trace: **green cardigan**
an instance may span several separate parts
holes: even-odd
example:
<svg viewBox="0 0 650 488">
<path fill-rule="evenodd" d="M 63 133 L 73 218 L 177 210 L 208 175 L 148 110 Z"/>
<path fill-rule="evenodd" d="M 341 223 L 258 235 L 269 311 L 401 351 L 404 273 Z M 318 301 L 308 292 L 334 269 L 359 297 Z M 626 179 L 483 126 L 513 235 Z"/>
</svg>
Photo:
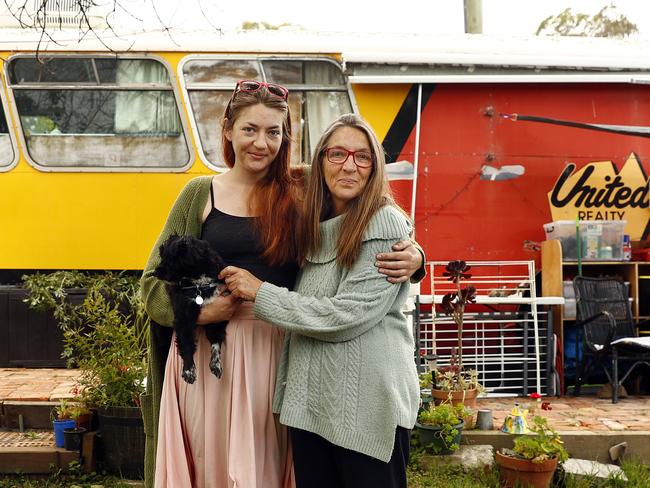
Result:
<svg viewBox="0 0 650 488">
<path fill-rule="evenodd" d="M 414 340 L 411 328 L 402 310 L 409 293 L 409 283 L 391 284 L 374 267 L 376 253 L 388 252 L 397 240 L 408 238 L 411 231 L 410 221 L 393 206 L 385 206 L 374 216 L 364 234 L 360 255 L 351 269 L 340 268 L 336 261 L 336 246 L 341 216 L 321 223 L 322 245 L 320 251 L 309 257 L 299 275 L 294 292 L 265 282 L 258 291 L 253 310 L 257 317 L 286 329 L 284 350 L 279 364 L 274 401 L 274 411 L 280 414 L 281 423 L 315 433 L 335 444 L 388 462 L 392 455 L 396 425 L 411 429 L 415 423 L 419 402 L 419 385 L 414 358 Z"/>
<path fill-rule="evenodd" d="M 153 271 L 159 263 L 159 246 L 172 234 L 200 236 L 203 212 L 208 199 L 212 176 L 202 176 L 193 179 L 185 186 L 177 198 L 169 214 L 163 229 L 152 250 L 141 279 L 141 295 L 147 312 L 153 322 L 150 328 L 148 354 L 148 373 L 147 392 L 142 396 L 141 401 L 146 437 L 145 464 L 145 486 L 148 488 L 153 486 L 157 440 L 157 434 L 160 404 L 166 362 L 172 335 L 173 313 L 164 283 L 153 276 Z M 424 264 L 411 280 L 421 280 L 425 274 Z"/>
<path fill-rule="evenodd" d="M 172 208 L 162 231 L 152 250 L 141 279 L 141 294 L 146 310 L 152 321 L 149 334 L 147 391 L 141 398 L 141 404 L 146 436 L 145 455 L 145 484 L 147 488 L 153 487 L 157 439 L 158 422 L 164 372 L 172 335 L 173 313 L 164 283 L 152 275 L 160 260 L 159 246 L 172 234 L 200 236 L 201 232 L 203 212 L 208 199 L 212 176 L 202 176 L 192 179 L 182 190 Z"/>
</svg>

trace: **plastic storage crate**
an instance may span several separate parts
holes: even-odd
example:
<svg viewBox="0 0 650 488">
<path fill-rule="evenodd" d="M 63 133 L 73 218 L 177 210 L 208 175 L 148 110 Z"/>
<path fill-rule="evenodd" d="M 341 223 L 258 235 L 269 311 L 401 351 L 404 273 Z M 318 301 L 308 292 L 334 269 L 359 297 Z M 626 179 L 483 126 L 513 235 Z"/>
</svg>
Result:
<svg viewBox="0 0 650 488">
<path fill-rule="evenodd" d="M 623 261 L 623 238 L 626 221 L 615 221 L 597 220 L 595 221 L 579 221 L 579 232 L 581 244 L 581 259 L 585 261 L 606 261 L 610 260 Z M 576 221 L 564 220 L 544 224 L 544 228 L 547 240 L 556 239 L 560 241 L 564 261 L 578 261 L 578 246 Z"/>
</svg>

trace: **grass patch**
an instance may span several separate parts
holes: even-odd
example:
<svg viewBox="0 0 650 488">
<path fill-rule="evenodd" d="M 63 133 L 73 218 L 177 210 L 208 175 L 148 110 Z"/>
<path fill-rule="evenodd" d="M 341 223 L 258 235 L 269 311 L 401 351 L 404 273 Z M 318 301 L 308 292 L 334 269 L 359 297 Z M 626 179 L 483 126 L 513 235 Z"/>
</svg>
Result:
<svg viewBox="0 0 650 488">
<path fill-rule="evenodd" d="M 414 448 L 411 453 L 407 475 L 409 488 L 500 488 L 498 469 L 494 465 L 484 471 L 480 469 L 465 471 L 458 466 L 421 462 L 429 455 L 424 453 L 422 449 Z M 68 488 L 75 486 L 82 488 L 89 488 L 93 485 L 100 485 L 104 488 L 133 488 L 127 482 L 116 477 L 93 473 L 89 474 L 83 473 L 80 464 L 75 462 L 70 464 L 70 472 L 66 474 L 52 466 L 52 473 L 48 476 L 24 475 L 6 475 L 0 477 L 0 488 Z M 650 471 L 640 458 L 632 458 L 623 462 L 621 467 L 628 479 L 627 483 L 617 479 L 599 480 L 592 477 L 576 478 L 564 475 L 559 469 L 551 488 L 650 488 Z M 423 465 L 431 466 L 423 469 Z"/>
<path fill-rule="evenodd" d="M 51 472 L 49 475 L 30 475 L 24 474 L 6 475 L 0 476 L 0 488 L 70 488 L 73 486 L 81 488 L 89 488 L 93 485 L 100 485 L 104 488 L 133 488 L 123 480 L 114 476 L 92 473 L 84 473 L 81 465 L 76 461 L 69 464 L 69 470 L 66 474 L 59 468 L 53 465 L 50 466 Z"/>
<path fill-rule="evenodd" d="M 427 461 L 426 457 L 431 455 L 423 453 L 421 449 L 413 449 L 407 473 L 408 488 L 500 488 L 498 467 L 493 465 L 485 470 L 479 469 L 465 471 L 459 466 L 432 463 Z M 558 468 L 551 488 L 650 488 L 650 471 L 641 459 L 632 458 L 623 462 L 621 467 L 628 478 L 628 482 L 612 477 L 605 480 L 592 477 L 582 477 L 578 478 L 564 474 L 562 470 Z M 427 466 L 426 470 L 422 466 Z"/>
<path fill-rule="evenodd" d="M 496 488 L 500 487 L 498 471 L 493 469 L 481 470 L 477 469 L 466 471 L 460 466 L 442 463 L 438 464 L 432 461 L 436 459 L 443 459 L 447 456 L 437 456 L 426 453 L 424 448 L 419 445 L 419 440 L 417 434 L 412 437 L 407 478 L 409 488 Z"/>
<path fill-rule="evenodd" d="M 409 488 L 499 488 L 499 483 L 498 473 L 494 470 L 471 470 L 466 472 L 459 466 L 448 466 L 439 466 L 426 472 L 413 467 L 409 467 L 407 474 Z"/>
</svg>

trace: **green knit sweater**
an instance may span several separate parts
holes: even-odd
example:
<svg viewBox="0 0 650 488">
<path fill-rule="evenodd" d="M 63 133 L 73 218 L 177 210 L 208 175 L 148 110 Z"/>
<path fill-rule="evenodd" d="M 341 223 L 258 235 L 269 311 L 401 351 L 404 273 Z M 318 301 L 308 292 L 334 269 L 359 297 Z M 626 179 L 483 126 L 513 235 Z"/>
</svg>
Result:
<svg viewBox="0 0 650 488">
<path fill-rule="evenodd" d="M 258 291 L 254 306 L 255 316 L 288 330 L 279 366 L 274 399 L 274 411 L 280 414 L 281 423 L 315 433 L 335 444 L 388 462 L 392 455 L 396 425 L 411 429 L 415 423 L 419 401 L 419 387 L 414 357 L 414 341 L 411 329 L 402 311 L 409 289 L 409 283 L 391 284 L 374 267 L 376 253 L 388 252 L 397 240 L 408 238 L 412 228 L 404 215 L 392 206 L 385 206 L 376 213 L 365 232 L 359 257 L 351 269 L 340 268 L 336 261 L 336 244 L 341 216 L 321 223 L 322 245 L 320 251 L 309 257 L 299 276 L 294 292 L 265 282 Z"/>
</svg>

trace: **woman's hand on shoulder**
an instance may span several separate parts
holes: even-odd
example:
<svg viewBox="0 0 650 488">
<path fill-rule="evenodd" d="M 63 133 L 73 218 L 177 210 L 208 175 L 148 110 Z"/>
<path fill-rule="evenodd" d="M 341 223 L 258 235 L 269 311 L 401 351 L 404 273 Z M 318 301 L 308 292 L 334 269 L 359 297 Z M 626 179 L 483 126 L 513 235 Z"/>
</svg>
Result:
<svg viewBox="0 0 650 488">
<path fill-rule="evenodd" d="M 256 297 L 257 293 L 263 282 L 246 270 L 232 266 L 228 266 L 222 270 L 218 277 L 224 280 L 232 295 L 238 298 L 248 301 L 254 301 Z"/>
<path fill-rule="evenodd" d="M 397 243 L 392 246 L 393 252 L 377 254 L 375 264 L 379 272 L 387 276 L 387 280 L 392 283 L 399 283 L 407 281 L 415 273 L 422 267 L 422 255 L 410 240 L 404 240 Z"/>
<path fill-rule="evenodd" d="M 241 300 L 233 295 L 225 295 L 221 294 L 210 301 L 203 304 L 201 308 L 199 316 L 197 320 L 197 324 L 209 324 L 226 321 L 230 320 Z"/>
</svg>

